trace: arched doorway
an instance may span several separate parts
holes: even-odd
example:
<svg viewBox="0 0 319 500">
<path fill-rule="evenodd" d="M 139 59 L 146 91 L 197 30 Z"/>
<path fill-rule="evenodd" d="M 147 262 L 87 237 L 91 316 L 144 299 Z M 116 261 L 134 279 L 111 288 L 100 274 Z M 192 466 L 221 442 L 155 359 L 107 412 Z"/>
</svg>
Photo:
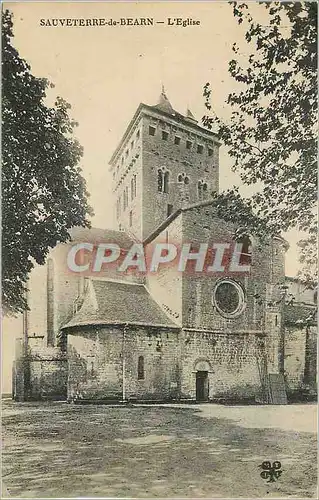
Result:
<svg viewBox="0 0 319 500">
<path fill-rule="evenodd" d="M 196 402 L 205 402 L 209 401 L 209 373 L 211 372 L 211 368 L 209 362 L 205 360 L 198 360 L 195 364 L 196 389 Z"/>
</svg>

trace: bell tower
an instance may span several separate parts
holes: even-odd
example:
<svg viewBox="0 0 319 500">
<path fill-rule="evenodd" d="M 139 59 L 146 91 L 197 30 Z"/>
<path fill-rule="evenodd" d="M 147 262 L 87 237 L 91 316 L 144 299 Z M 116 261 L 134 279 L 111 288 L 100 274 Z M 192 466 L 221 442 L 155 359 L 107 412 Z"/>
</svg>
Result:
<svg viewBox="0 0 319 500">
<path fill-rule="evenodd" d="M 216 134 L 200 126 L 190 109 L 183 115 L 174 110 L 163 88 L 155 106 L 140 104 L 110 162 L 113 179 L 113 191 L 116 196 L 116 216 L 119 229 L 132 234 L 139 240 L 145 240 L 167 217 L 180 208 L 209 198 L 213 192 L 218 192 L 219 168 L 219 144 Z"/>
</svg>

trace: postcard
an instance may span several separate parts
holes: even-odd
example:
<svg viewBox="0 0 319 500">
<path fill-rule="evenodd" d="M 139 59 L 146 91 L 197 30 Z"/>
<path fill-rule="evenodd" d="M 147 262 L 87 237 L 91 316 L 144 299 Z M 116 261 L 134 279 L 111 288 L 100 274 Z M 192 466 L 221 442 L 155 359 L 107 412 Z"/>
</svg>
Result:
<svg viewBox="0 0 319 500">
<path fill-rule="evenodd" d="M 317 227 L 317 2 L 154 2 L 48 2 L 3 2 L 2 7 L 2 380 L 2 498 L 317 498 L 317 305 L 316 252 Z"/>
</svg>

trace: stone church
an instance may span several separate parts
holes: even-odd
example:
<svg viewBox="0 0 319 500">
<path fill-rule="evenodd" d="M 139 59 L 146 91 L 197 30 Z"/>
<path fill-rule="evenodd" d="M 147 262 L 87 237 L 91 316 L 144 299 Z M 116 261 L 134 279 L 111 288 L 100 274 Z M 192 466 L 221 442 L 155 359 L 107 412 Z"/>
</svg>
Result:
<svg viewBox="0 0 319 500">
<path fill-rule="evenodd" d="M 195 246 L 205 243 L 211 247 L 218 243 L 232 246 L 237 227 L 217 217 L 210 194 L 219 190 L 219 141 L 214 133 L 200 126 L 189 109 L 184 116 L 174 110 L 163 90 L 157 103 L 152 106 L 140 104 L 110 160 L 118 230 L 73 228 L 70 242 L 58 245 L 50 253 L 46 265 L 36 267 L 30 277 L 28 299 L 30 311 L 24 315 L 23 334 L 17 345 L 17 354 L 14 366 L 13 391 L 15 399 L 66 399 L 71 402 L 142 401 L 189 401 L 282 403 L 301 394 L 313 394 L 316 386 L 316 343 L 314 291 L 301 291 L 299 281 L 285 278 L 285 253 L 288 245 L 280 235 L 260 244 L 255 234 L 246 235 L 242 264 L 249 263 L 249 273 L 230 273 L 226 266 L 223 273 L 182 273 L 174 266 L 161 266 L 156 273 L 119 272 L 115 267 L 105 266 L 98 275 L 70 272 L 65 265 L 71 246 L 85 242 L 94 246 L 116 242 L 124 256 L 135 242 L 141 243 L 146 252 L 158 242 L 172 242 L 180 246 L 187 242 Z M 294 295 L 294 300 L 287 305 L 287 295 Z"/>
</svg>

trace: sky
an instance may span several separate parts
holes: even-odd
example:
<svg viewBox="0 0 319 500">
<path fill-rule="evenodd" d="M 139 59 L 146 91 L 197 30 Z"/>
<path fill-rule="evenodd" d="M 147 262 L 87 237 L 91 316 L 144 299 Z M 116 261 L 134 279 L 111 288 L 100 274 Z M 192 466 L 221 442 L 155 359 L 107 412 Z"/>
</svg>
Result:
<svg viewBox="0 0 319 500">
<path fill-rule="evenodd" d="M 188 106 L 199 121 L 206 112 L 202 95 L 204 83 L 210 82 L 212 89 L 212 105 L 219 116 L 227 117 L 226 99 L 234 84 L 228 72 L 228 61 L 233 57 L 232 42 L 243 40 L 244 30 L 237 23 L 227 2 L 96 2 L 4 3 L 4 7 L 12 11 L 14 16 L 14 44 L 21 56 L 28 61 L 35 76 L 48 78 L 55 86 L 51 99 L 58 94 L 71 104 L 70 116 L 80 123 L 74 133 L 85 150 L 81 164 L 91 197 L 90 202 L 95 212 L 92 224 L 97 227 L 106 228 L 114 227 L 114 201 L 111 191 L 111 178 L 108 168 L 108 162 L 121 137 L 140 102 L 156 104 L 163 84 L 170 102 L 177 111 L 184 113 Z M 75 18 L 98 18 L 115 19 L 150 17 L 165 23 L 152 26 L 50 27 L 40 25 L 40 19 Z M 21 333 L 21 318 L 14 320 L 5 319 L 3 323 L 3 390 L 11 390 L 10 372 L 14 351 L 14 338 Z M 231 171 L 231 162 L 222 146 L 220 153 L 220 190 L 241 184 L 239 177 Z M 298 269 L 296 242 L 300 235 L 294 230 L 285 235 L 290 244 L 286 261 L 286 274 L 294 276 Z M 200 20 L 200 26 L 166 26 L 167 17 Z M 243 187 L 243 193 L 247 195 L 254 191 L 254 187 Z"/>
</svg>

